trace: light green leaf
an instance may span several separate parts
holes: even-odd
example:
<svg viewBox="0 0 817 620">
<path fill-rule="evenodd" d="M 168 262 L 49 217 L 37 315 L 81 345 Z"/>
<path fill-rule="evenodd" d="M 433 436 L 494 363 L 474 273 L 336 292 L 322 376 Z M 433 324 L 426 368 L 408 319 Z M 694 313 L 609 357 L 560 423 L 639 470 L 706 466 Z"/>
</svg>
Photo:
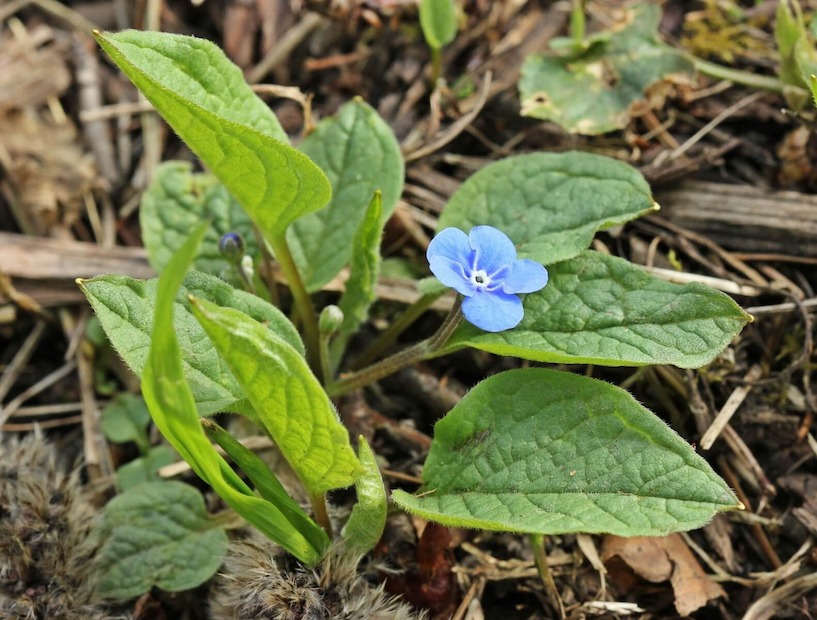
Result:
<svg viewBox="0 0 817 620">
<path fill-rule="evenodd" d="M 625 10 L 626 17 L 611 32 L 589 40 L 587 50 L 565 56 L 550 54 L 533 54 L 527 57 L 522 67 L 519 86 L 523 115 L 556 122 L 569 132 L 592 135 L 604 133 L 625 127 L 629 121 L 633 104 L 644 99 L 645 90 L 654 83 L 672 74 L 692 75 L 694 67 L 691 61 L 678 51 L 662 43 L 657 36 L 661 7 L 653 4 L 639 4 Z"/>
<path fill-rule="evenodd" d="M 387 516 L 387 498 L 384 484 L 376 458 L 362 434 L 359 438 L 359 459 L 364 471 L 356 483 L 357 501 L 343 530 L 342 535 L 348 545 L 355 553 L 364 554 L 371 550 L 381 538 L 385 527 Z"/>
<path fill-rule="evenodd" d="M 291 523 L 297 523 L 299 529 L 316 549 L 325 548 L 330 542 L 324 530 L 311 519 L 307 515 L 294 499 L 290 497 L 275 475 L 257 454 L 247 448 L 216 423 L 208 419 L 202 419 L 201 423 L 208 437 L 221 447 L 234 462 L 247 476 L 261 497 L 273 504 L 285 515 Z"/>
<path fill-rule="evenodd" d="M 342 106 L 336 116 L 322 121 L 314 132 L 301 144 L 301 150 L 320 166 L 328 177 L 332 187 L 332 199 L 325 209 L 305 216 L 293 224 L 288 234 L 288 239 L 297 264 L 308 290 L 315 291 L 331 280 L 349 261 L 354 247 L 349 243 L 364 218 L 375 190 L 382 191 L 382 216 L 379 224 L 381 228 L 393 212 L 402 191 L 404 174 L 404 165 L 399 146 L 391 129 L 374 109 L 358 98 Z"/>
<path fill-rule="evenodd" d="M 623 536 L 658 535 L 701 527 L 720 511 L 740 508 L 740 504 L 727 485 L 683 439 L 621 389 L 594 379 L 546 369 L 526 369 L 496 374 L 474 387 L 450 413 L 435 425 L 434 438 L 423 472 L 424 492 L 416 497 L 396 490 L 392 498 L 402 507 L 425 518 L 451 526 L 545 534 L 576 533 L 611 533 Z"/>
<path fill-rule="evenodd" d="M 182 352 L 184 372 L 190 383 L 198 409 L 203 416 L 226 410 L 245 410 L 234 405 L 246 397 L 224 362 L 213 349 L 200 325 L 190 313 L 188 295 L 192 294 L 219 304 L 235 308 L 263 323 L 303 354 L 304 349 L 300 337 L 292 324 L 277 308 L 253 295 L 234 288 L 216 277 L 198 272 L 191 272 L 186 277 L 174 303 L 174 326 Z M 137 376 L 141 377 L 147 356 L 153 325 L 153 309 L 156 302 L 157 280 L 137 280 L 124 276 L 106 275 L 79 282 L 80 286 L 91 304 L 113 346 Z"/>
<path fill-rule="evenodd" d="M 574 256 L 589 246 L 596 231 L 637 218 L 657 208 L 648 185 L 640 173 L 632 166 L 604 156 L 578 152 L 538 153 L 513 156 L 489 165 L 468 178 L 450 200 L 438 221 L 438 231 L 448 227 L 456 227 L 467 233 L 476 225 L 490 225 L 502 230 L 517 246 L 519 255 L 548 265 Z"/>
<path fill-rule="evenodd" d="M 205 232 L 207 222 L 196 229 L 173 257 L 159 280 L 155 305 L 153 334 L 141 384 L 144 397 L 157 428 L 200 478 L 210 485 L 217 494 L 238 514 L 305 564 L 313 566 L 320 560 L 324 549 L 313 546 L 308 538 L 298 529 L 299 523 L 293 523 L 273 504 L 257 496 L 215 450 L 203 431 L 191 389 L 184 376 L 182 358 L 173 322 L 174 302 L 187 268 L 192 261 Z"/>
<path fill-rule="evenodd" d="M 455 38 L 458 28 L 456 12 L 456 6 L 454 0 L 420 0 L 420 20 L 422 31 L 429 46 L 438 50 L 449 43 Z"/>
<path fill-rule="evenodd" d="M 212 222 L 194 263 L 194 269 L 214 275 L 220 275 L 228 266 L 228 262 L 220 255 L 218 244 L 222 235 L 229 232 L 238 232 L 244 240 L 247 255 L 257 256 L 258 248 L 251 220 L 218 180 L 210 173 L 193 173 L 191 163 L 182 161 L 170 161 L 159 165 L 151 184 L 143 195 L 139 213 L 143 239 L 152 268 L 160 274 L 173 254 L 182 244 L 193 227 L 206 219 Z"/>
<path fill-rule="evenodd" d="M 468 346 L 503 355 L 509 355 L 537 361 L 560 363 L 586 363 L 614 366 L 656 364 L 670 364 L 685 368 L 696 368 L 709 362 L 732 340 L 749 318 L 730 297 L 701 284 L 678 285 L 661 280 L 623 259 L 589 251 L 570 260 L 559 263 L 550 269 L 550 281 L 542 291 L 523 296 L 525 316 L 516 328 L 504 332 L 486 333 L 467 323 L 458 328 L 445 348 L 445 352 Z"/>
<path fill-rule="evenodd" d="M 264 426 L 309 493 L 316 494 L 353 484 L 360 473 L 361 468 L 350 445 L 348 434 L 324 390 L 307 365 L 303 357 L 286 342 L 239 311 L 219 307 L 202 299 L 192 299 L 193 313 L 202 325 L 216 349 L 232 370 Z"/>
<path fill-rule="evenodd" d="M 147 428 L 150 422 L 150 415 L 142 398 L 131 394 L 123 393 L 114 397 L 101 413 L 101 429 L 108 440 L 117 443 L 135 442 L 143 454 L 149 447 L 149 439 L 147 433 Z"/>
<path fill-rule="evenodd" d="M 309 158 L 288 145 L 273 114 L 252 92 L 239 71 L 214 44 L 200 39 L 173 34 L 129 30 L 118 33 L 95 33 L 98 43 L 153 105 L 190 148 L 212 171 L 237 200 L 270 241 L 279 238 L 294 219 L 323 207 L 329 201 L 331 189 L 325 175 Z"/>
<path fill-rule="evenodd" d="M 175 462 L 178 457 L 170 447 L 165 445 L 160 445 L 149 449 L 142 457 L 135 459 L 119 467 L 116 472 L 117 487 L 123 491 L 127 491 L 143 483 L 160 480 L 158 470 Z"/>
<path fill-rule="evenodd" d="M 378 191 L 371 200 L 365 216 L 358 228 L 353 241 L 353 252 L 349 278 L 346 283 L 345 290 L 338 303 L 344 318 L 339 330 L 330 346 L 330 357 L 336 365 L 339 364 L 349 339 L 363 322 L 367 320 L 370 306 L 376 299 L 376 286 L 378 279 L 380 263 L 380 250 L 382 231 L 382 194 Z"/>
<path fill-rule="evenodd" d="M 155 586 L 170 592 L 192 589 L 207 581 L 218 569 L 227 550 L 228 540 L 225 531 L 209 520 L 202 495 L 192 486 L 176 481 L 163 481 L 143 484 L 114 498 L 105 507 L 98 535 L 102 537 L 103 545 L 94 557 L 92 566 L 96 594 L 103 599 L 125 600 L 137 597 Z"/>
</svg>

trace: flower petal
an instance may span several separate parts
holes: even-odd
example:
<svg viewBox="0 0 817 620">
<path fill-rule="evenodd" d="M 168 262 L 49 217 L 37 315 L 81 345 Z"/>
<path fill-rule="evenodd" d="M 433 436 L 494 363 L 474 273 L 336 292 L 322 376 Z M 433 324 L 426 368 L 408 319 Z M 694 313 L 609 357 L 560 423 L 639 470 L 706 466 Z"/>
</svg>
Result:
<svg viewBox="0 0 817 620">
<path fill-rule="evenodd" d="M 545 287 L 549 278 L 546 268 L 540 263 L 527 259 L 521 259 L 513 262 L 507 272 L 503 274 L 501 288 L 505 293 L 512 294 L 529 293 L 537 291 Z"/>
<path fill-rule="evenodd" d="M 439 255 L 430 258 L 429 265 L 432 272 L 444 285 L 454 288 L 457 292 L 466 296 L 472 296 L 476 288 L 474 284 L 465 274 L 463 265 L 459 262 L 446 257 L 446 256 Z"/>
<path fill-rule="evenodd" d="M 438 256 L 443 256 L 459 263 L 466 267 L 470 267 L 473 258 L 472 251 L 468 236 L 461 230 L 451 227 L 443 230 L 436 235 L 430 242 L 427 252 L 427 258 L 430 263 L 432 259 Z"/>
<path fill-rule="evenodd" d="M 468 237 L 471 248 L 477 252 L 476 259 L 478 268 L 483 270 L 491 275 L 503 267 L 512 263 L 517 257 L 516 249 L 512 241 L 501 231 L 491 226 L 475 226 L 470 232 Z"/>
<path fill-rule="evenodd" d="M 465 299 L 462 305 L 462 311 L 465 317 L 469 322 L 483 330 L 491 332 L 498 332 L 515 327 L 522 320 L 524 312 L 521 300 L 516 295 L 509 295 L 498 291 L 488 292 L 478 289 L 472 296 Z"/>
</svg>

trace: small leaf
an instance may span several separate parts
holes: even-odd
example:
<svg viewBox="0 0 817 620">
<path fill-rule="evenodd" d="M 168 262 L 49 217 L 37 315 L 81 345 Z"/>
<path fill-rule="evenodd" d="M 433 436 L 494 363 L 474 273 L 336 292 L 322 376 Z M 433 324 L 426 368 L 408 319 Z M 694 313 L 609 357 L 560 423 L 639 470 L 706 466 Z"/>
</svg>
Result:
<svg viewBox="0 0 817 620">
<path fill-rule="evenodd" d="M 234 288 L 216 277 L 198 272 L 190 272 L 186 277 L 174 304 L 174 327 L 181 347 L 185 374 L 188 378 L 199 410 L 203 416 L 226 410 L 238 410 L 234 405 L 246 397 L 224 363 L 213 349 L 200 325 L 190 313 L 188 295 L 192 294 L 222 305 L 236 308 L 265 324 L 302 354 L 304 349 L 300 337 L 292 324 L 277 308 L 253 295 Z M 80 282 L 80 286 L 91 304 L 112 344 L 135 374 L 141 377 L 148 352 L 153 325 L 153 309 L 156 302 L 157 280 L 137 280 L 124 276 L 106 275 Z"/>
<path fill-rule="evenodd" d="M 202 495 L 190 485 L 173 481 L 163 481 L 144 484 L 114 498 L 105 507 L 98 534 L 102 536 L 103 544 L 93 559 L 96 594 L 104 599 L 125 600 L 139 596 L 155 586 L 170 592 L 192 589 L 207 581 L 218 569 L 227 550 L 228 540 L 224 530 L 209 521 Z"/>
<path fill-rule="evenodd" d="M 330 200 L 331 188 L 324 174 L 309 158 L 288 145 L 275 117 L 244 81 L 241 73 L 214 44 L 200 39 L 174 34 L 128 30 L 117 33 L 95 33 L 98 43 L 153 105 L 190 148 L 212 171 L 243 207 L 265 236 L 270 240 L 280 237 L 292 221 L 305 214 L 320 209 Z"/>
<path fill-rule="evenodd" d="M 539 368 L 511 371 L 492 376 L 472 389 L 435 427 L 434 438 L 423 470 L 424 490 L 418 497 L 396 490 L 392 497 L 400 506 L 423 517 L 451 526 L 545 534 L 576 533 L 611 533 L 623 536 L 656 535 L 703 526 L 718 512 L 741 507 L 731 490 L 683 439 L 621 389 L 595 379 Z"/>
<path fill-rule="evenodd" d="M 143 456 L 135 459 L 119 467 L 116 472 L 117 486 L 124 492 L 144 483 L 160 480 L 158 470 L 175 462 L 178 457 L 170 447 L 165 445 L 161 445 L 149 449 Z"/>
<path fill-rule="evenodd" d="M 626 10 L 626 17 L 613 31 L 590 39 L 586 51 L 564 56 L 549 54 L 531 54 L 523 63 L 519 85 L 523 115 L 556 122 L 570 132 L 590 135 L 601 134 L 625 127 L 629 121 L 632 107 L 637 102 L 643 100 L 646 89 L 654 83 L 672 74 L 692 75 L 694 66 L 686 56 L 661 42 L 658 37 L 658 27 L 662 7 L 650 4 L 640 4 Z"/>
<path fill-rule="evenodd" d="M 312 495 L 353 484 L 360 473 L 360 466 L 350 444 L 347 430 L 341 423 L 326 393 L 307 365 L 303 357 L 286 342 L 239 311 L 219 307 L 204 300 L 193 299 L 193 311 L 218 352 L 228 364 L 258 415 L 258 419 L 265 427 L 303 484 Z"/>
<path fill-rule="evenodd" d="M 363 472 L 356 483 L 357 501 L 347 522 L 342 532 L 342 536 L 353 551 L 362 555 L 373 549 L 382 536 L 385 527 L 387 515 L 387 498 L 384 483 L 374 454 L 362 434 L 359 438 L 359 459 L 363 468 Z"/>
<path fill-rule="evenodd" d="M 596 231 L 637 218 L 657 208 L 652 198 L 649 186 L 639 172 L 631 166 L 608 157 L 578 152 L 541 153 L 513 156 L 487 166 L 470 177 L 451 198 L 438 221 L 438 231 L 448 227 L 456 227 L 467 233 L 476 225 L 490 225 L 502 231 L 517 245 L 519 255 L 548 265 L 570 258 L 588 247 Z"/>
<path fill-rule="evenodd" d="M 380 250 L 382 231 L 382 194 L 377 190 L 371 201 L 365 217 L 359 226 L 352 243 L 353 251 L 349 278 L 346 283 L 345 290 L 337 304 L 343 313 L 343 321 L 330 347 L 330 357 L 337 365 L 340 361 L 349 339 L 363 322 L 367 320 L 370 306 L 376 299 L 376 286 L 378 279 L 380 263 Z"/>
<path fill-rule="evenodd" d="M 420 0 L 420 20 L 422 31 L 429 46 L 436 49 L 440 49 L 455 39 L 458 28 L 456 12 L 456 6 L 454 0 Z"/>
<path fill-rule="evenodd" d="M 322 168 L 328 177 L 332 187 L 332 199 L 325 209 L 305 216 L 293 224 L 288 234 L 288 239 L 298 266 L 307 287 L 311 291 L 318 290 L 335 276 L 349 261 L 354 247 L 349 243 L 364 218 L 373 194 L 377 189 L 382 192 L 381 228 L 393 212 L 402 191 L 404 174 L 404 164 L 398 143 L 391 129 L 374 109 L 358 98 L 343 105 L 336 116 L 322 121 L 317 128 L 301 145 L 301 150 Z"/>
<path fill-rule="evenodd" d="M 201 427 L 192 392 L 184 376 L 182 358 L 173 322 L 174 301 L 189 265 L 194 258 L 207 227 L 206 222 L 195 229 L 190 237 L 173 257 L 159 280 L 156 296 L 153 333 L 141 383 L 144 397 L 157 428 L 200 478 L 206 482 L 234 511 L 305 564 L 313 567 L 321 558 L 324 548 L 316 548 L 303 534 L 275 505 L 257 496 L 214 449 Z"/>
<path fill-rule="evenodd" d="M 219 252 L 218 243 L 222 235 L 229 232 L 239 232 L 245 241 L 247 254 L 254 256 L 259 253 L 251 220 L 218 180 L 209 173 L 193 173 L 191 164 L 183 161 L 168 161 L 159 166 L 150 185 L 143 195 L 139 213 L 143 239 L 151 265 L 157 273 L 161 273 L 173 254 L 186 239 L 191 229 L 202 221 L 208 220 L 212 222 L 194 263 L 194 269 L 214 275 L 220 274 L 229 265 Z"/>
<path fill-rule="evenodd" d="M 488 333 L 464 323 L 446 344 L 445 352 L 468 346 L 502 355 L 509 355 L 537 361 L 559 363 L 585 363 L 616 366 L 624 365 L 671 364 L 685 368 L 696 368 L 709 362 L 732 340 L 749 318 L 730 297 L 698 283 L 679 285 L 661 280 L 625 260 L 595 252 L 587 251 L 572 259 L 549 267 L 550 281 L 542 291 L 523 296 L 524 318 L 516 328 L 505 332 Z"/>
<path fill-rule="evenodd" d="M 140 452 L 144 453 L 149 447 L 149 439 L 147 433 L 147 428 L 150 423 L 150 415 L 142 398 L 131 394 L 123 393 L 116 396 L 103 410 L 101 414 L 101 427 L 104 434 L 110 441 L 117 443 L 135 442 L 139 446 Z"/>
</svg>

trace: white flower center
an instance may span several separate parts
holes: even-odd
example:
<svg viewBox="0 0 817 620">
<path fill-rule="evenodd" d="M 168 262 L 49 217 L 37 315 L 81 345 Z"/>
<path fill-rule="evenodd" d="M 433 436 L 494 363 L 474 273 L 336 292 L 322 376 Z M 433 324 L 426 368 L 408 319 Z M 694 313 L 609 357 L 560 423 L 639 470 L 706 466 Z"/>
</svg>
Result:
<svg viewBox="0 0 817 620">
<path fill-rule="evenodd" d="M 488 287 L 491 283 L 491 279 L 485 270 L 474 270 L 471 274 L 470 279 L 473 284 L 477 287 L 483 289 Z"/>
</svg>

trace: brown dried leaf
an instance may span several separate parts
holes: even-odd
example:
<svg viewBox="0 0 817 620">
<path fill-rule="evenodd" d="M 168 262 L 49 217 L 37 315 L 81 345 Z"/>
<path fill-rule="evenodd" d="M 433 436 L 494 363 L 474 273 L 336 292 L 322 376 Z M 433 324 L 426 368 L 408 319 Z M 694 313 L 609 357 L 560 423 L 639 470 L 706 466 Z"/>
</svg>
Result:
<svg viewBox="0 0 817 620">
<path fill-rule="evenodd" d="M 653 583 L 670 580 L 675 598 L 675 607 L 680 615 L 686 616 L 706 605 L 709 600 L 725 596 L 725 591 L 706 574 L 680 535 L 672 534 L 665 537 L 640 537 L 624 538 L 610 535 L 604 539 L 601 556 L 605 562 L 616 555 L 641 577 Z"/>
</svg>

